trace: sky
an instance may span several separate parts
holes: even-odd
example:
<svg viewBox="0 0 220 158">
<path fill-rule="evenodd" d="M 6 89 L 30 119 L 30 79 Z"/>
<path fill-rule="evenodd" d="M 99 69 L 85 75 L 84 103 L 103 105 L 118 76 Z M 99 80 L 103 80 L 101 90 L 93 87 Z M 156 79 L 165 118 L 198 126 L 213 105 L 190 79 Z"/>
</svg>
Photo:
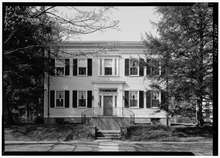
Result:
<svg viewBox="0 0 220 158">
<path fill-rule="evenodd" d="M 123 6 L 125 7 L 116 7 L 111 11 L 111 15 L 114 19 L 119 20 L 119 30 L 115 29 L 108 29 L 104 31 L 101 31 L 93 33 L 86 35 L 84 35 L 78 36 L 67 40 L 82 41 L 141 41 L 143 36 L 144 38 L 145 36 L 145 32 L 150 33 L 154 35 L 156 35 L 156 27 L 150 21 L 157 22 L 159 18 L 159 16 L 156 12 L 154 7 L 148 6 L 140 7 L 142 6 L 134 7 L 129 7 Z"/>
</svg>

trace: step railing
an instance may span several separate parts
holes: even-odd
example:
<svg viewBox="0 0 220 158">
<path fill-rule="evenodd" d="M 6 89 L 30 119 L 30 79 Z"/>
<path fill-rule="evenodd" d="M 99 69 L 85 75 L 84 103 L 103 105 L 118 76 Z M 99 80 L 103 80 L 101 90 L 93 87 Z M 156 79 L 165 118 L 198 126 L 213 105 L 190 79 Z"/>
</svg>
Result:
<svg viewBox="0 0 220 158">
<path fill-rule="evenodd" d="M 104 116 L 104 113 L 103 108 L 99 107 L 94 107 L 87 109 L 81 113 L 82 123 L 87 123 L 89 118 L 92 117 L 100 116 Z M 130 125 L 134 124 L 135 120 L 135 113 L 129 109 L 128 108 L 120 107 L 116 107 L 118 108 L 113 108 L 113 111 L 119 111 L 120 114 L 120 110 L 122 114 L 122 118 L 126 119 L 127 117 L 129 120 Z M 118 115 L 113 112 L 112 115 L 113 117 Z"/>
<path fill-rule="evenodd" d="M 81 113 L 81 120 L 83 124 L 87 124 L 89 120 L 89 117 L 93 117 L 94 115 L 94 108 L 90 108 L 88 109 L 87 109 Z"/>
<path fill-rule="evenodd" d="M 130 125 L 134 124 L 135 120 L 135 113 L 127 108 L 122 107 L 122 117 L 125 118 L 129 118 Z"/>
</svg>

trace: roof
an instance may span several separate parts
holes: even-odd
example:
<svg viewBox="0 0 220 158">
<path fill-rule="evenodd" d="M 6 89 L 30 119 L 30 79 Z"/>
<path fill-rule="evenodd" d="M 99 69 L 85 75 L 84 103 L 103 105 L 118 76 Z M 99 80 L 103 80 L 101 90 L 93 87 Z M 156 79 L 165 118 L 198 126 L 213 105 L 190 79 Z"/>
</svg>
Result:
<svg viewBox="0 0 220 158">
<path fill-rule="evenodd" d="M 144 49 L 145 47 L 143 42 L 141 41 L 67 41 L 60 43 L 54 45 L 58 46 L 68 48 L 66 47 L 75 48 L 133 48 Z"/>
</svg>

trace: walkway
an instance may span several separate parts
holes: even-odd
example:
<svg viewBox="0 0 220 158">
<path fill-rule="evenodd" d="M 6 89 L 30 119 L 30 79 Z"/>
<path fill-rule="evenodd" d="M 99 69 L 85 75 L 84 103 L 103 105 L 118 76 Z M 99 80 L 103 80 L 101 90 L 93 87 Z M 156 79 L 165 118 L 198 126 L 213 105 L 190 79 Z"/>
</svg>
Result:
<svg viewBox="0 0 220 158">
<path fill-rule="evenodd" d="M 211 141 L 207 142 L 137 142 L 121 141 L 97 140 L 95 141 L 83 141 L 61 142 L 28 142 L 30 143 L 24 142 L 6 142 L 5 149 L 5 151 L 12 151 L 10 152 L 17 151 L 46 151 L 50 152 L 57 151 L 65 152 L 66 151 L 101 151 L 99 152 L 106 151 L 126 151 L 149 152 L 191 152 L 195 154 L 196 155 L 207 155 L 211 156 L 212 154 L 212 150 L 213 146 Z"/>
</svg>

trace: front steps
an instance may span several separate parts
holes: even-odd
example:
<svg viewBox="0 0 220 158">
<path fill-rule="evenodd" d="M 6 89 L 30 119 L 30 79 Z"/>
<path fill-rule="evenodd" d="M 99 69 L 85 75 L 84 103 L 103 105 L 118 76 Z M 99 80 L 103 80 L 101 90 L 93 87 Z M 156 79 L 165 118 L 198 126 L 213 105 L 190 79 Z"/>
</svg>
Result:
<svg viewBox="0 0 220 158">
<path fill-rule="evenodd" d="M 114 139 L 120 139 L 121 137 L 121 131 L 119 130 L 98 130 L 97 133 L 96 138 L 99 140 L 114 140 L 112 139 L 116 140 Z"/>
<path fill-rule="evenodd" d="M 94 127 L 96 128 L 96 138 L 99 140 L 108 140 L 117 139 L 121 139 L 122 135 L 122 129 L 123 129 L 131 125 L 130 120 L 126 118 L 117 117 L 111 116 L 102 116 L 98 117 L 93 117 L 89 118 L 88 123 L 89 124 Z"/>
</svg>

